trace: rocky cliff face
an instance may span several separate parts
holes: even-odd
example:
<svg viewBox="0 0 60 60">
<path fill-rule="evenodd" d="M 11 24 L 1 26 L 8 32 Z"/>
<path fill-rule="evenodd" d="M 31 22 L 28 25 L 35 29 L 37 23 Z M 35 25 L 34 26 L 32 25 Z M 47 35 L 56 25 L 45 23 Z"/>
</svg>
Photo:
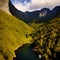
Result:
<svg viewBox="0 0 60 60">
<path fill-rule="evenodd" d="M 0 10 L 4 11 L 10 14 L 9 9 L 9 0 L 0 0 Z"/>
<path fill-rule="evenodd" d="M 47 15 L 47 11 L 45 9 L 44 11 L 40 12 L 39 16 L 42 17 L 43 17 Z"/>
</svg>

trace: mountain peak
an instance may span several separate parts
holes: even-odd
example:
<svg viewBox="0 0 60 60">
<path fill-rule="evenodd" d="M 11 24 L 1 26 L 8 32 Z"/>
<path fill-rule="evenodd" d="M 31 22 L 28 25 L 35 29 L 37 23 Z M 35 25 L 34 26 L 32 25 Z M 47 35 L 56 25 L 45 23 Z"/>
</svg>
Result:
<svg viewBox="0 0 60 60">
<path fill-rule="evenodd" d="M 45 9 L 44 11 L 40 12 L 39 16 L 42 17 L 43 17 L 47 15 L 47 11 Z"/>
<path fill-rule="evenodd" d="M 50 9 L 46 8 L 42 8 L 44 9 L 41 9 L 39 16 L 40 17 L 45 17 L 46 16 L 49 11 L 50 13 Z"/>
</svg>

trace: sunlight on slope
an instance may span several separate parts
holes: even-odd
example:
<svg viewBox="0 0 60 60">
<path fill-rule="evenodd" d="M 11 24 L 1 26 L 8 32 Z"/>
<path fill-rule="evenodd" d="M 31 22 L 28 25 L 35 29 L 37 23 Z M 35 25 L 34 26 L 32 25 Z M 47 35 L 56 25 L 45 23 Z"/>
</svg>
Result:
<svg viewBox="0 0 60 60">
<path fill-rule="evenodd" d="M 19 20 L 13 16 L 7 14 L 8 14 L 2 11 L 0 11 L 0 54 L 1 56 L 0 57 L 1 59 L 0 60 L 4 59 L 3 60 L 6 59 L 6 60 L 12 60 L 14 54 L 14 50 L 23 44 L 25 43 L 29 43 L 31 41 L 32 38 L 31 37 L 26 38 L 26 34 L 30 34 L 32 32 L 33 29 L 27 25 L 27 24 Z M 3 59 L 3 58 L 5 58 Z M 2 56 L 3 55 L 3 56 Z"/>
</svg>

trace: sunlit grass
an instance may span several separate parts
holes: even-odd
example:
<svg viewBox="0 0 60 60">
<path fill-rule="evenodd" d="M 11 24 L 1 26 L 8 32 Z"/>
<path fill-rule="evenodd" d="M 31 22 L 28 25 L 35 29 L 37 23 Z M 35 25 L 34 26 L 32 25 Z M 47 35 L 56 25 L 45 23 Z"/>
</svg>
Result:
<svg viewBox="0 0 60 60">
<path fill-rule="evenodd" d="M 4 59 L 8 60 L 12 60 L 13 56 L 15 56 L 14 51 L 16 49 L 20 46 L 25 43 L 29 43 L 31 39 L 31 37 L 26 38 L 26 34 L 30 34 L 31 33 L 33 29 L 30 27 L 25 23 L 20 20 L 19 20 L 13 16 L 6 13 L 2 11 L 0 11 L 0 60 L 4 60 Z"/>
</svg>

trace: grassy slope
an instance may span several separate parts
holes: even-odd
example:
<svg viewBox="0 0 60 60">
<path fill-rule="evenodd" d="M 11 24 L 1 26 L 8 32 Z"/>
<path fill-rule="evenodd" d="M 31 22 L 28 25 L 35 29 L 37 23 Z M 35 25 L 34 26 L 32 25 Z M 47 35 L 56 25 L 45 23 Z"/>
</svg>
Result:
<svg viewBox="0 0 60 60">
<path fill-rule="evenodd" d="M 31 37 L 26 38 L 26 34 L 27 34 L 31 33 L 33 29 L 23 22 L 19 20 L 13 16 L 11 16 L 4 12 L 0 10 L 0 60 L 4 60 L 4 59 L 8 60 L 12 60 L 12 58 L 14 54 L 14 50 L 19 46 L 25 43 L 28 43 L 31 39 Z"/>
</svg>

